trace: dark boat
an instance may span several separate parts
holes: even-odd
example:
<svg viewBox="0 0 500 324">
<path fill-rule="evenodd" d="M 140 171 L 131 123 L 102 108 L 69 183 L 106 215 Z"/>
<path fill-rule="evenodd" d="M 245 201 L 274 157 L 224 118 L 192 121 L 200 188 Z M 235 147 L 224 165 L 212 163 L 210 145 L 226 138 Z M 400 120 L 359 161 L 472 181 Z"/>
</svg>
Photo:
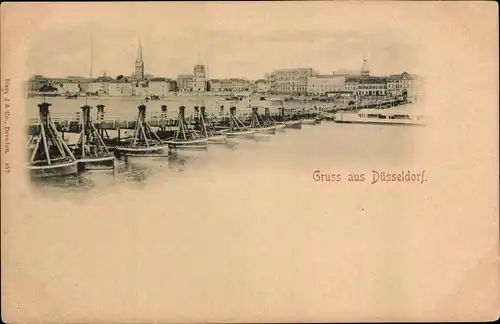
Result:
<svg viewBox="0 0 500 324">
<path fill-rule="evenodd" d="M 268 121 L 263 119 L 259 116 L 258 111 L 258 107 L 252 107 L 252 118 L 250 124 L 250 128 L 256 132 L 256 133 L 265 134 L 270 134 L 274 135 L 276 131 L 276 126 L 274 125 L 270 122 L 265 122 Z"/>
<path fill-rule="evenodd" d="M 235 116 L 236 110 L 236 106 L 230 107 L 229 129 L 224 134 L 229 138 L 255 138 L 255 131 L 244 125 L 242 121 L 238 119 L 236 115 Z"/>
<path fill-rule="evenodd" d="M 92 121 L 90 114 L 91 107 L 87 105 L 81 107 L 82 111 L 81 128 L 80 136 L 75 146 L 74 155 L 78 161 L 80 169 L 85 170 L 105 170 L 114 169 L 114 165 L 115 157 L 108 149 Z"/>
<path fill-rule="evenodd" d="M 37 130 L 31 137 L 28 146 L 30 159 L 27 165 L 27 168 L 32 176 L 36 178 L 40 178 L 58 176 L 74 175 L 78 172 L 77 161 L 71 151 L 58 132 L 55 125 L 51 119 L 49 108 L 51 104 L 45 102 L 38 105 L 39 109 L 39 118 Z"/>
<path fill-rule="evenodd" d="M 201 135 L 195 130 L 193 126 L 188 123 L 185 118 L 185 106 L 180 106 L 179 108 L 178 127 L 172 139 L 166 141 L 170 149 L 175 150 L 181 149 L 182 150 L 207 150 L 207 139 Z"/>
<path fill-rule="evenodd" d="M 168 144 L 163 142 L 152 129 L 145 117 L 147 107 L 143 104 L 138 107 L 138 116 L 132 138 L 128 140 L 129 141 L 116 147 L 115 151 L 118 155 L 122 155 L 134 157 L 149 157 L 168 156 Z"/>
<path fill-rule="evenodd" d="M 200 106 L 202 107 L 194 106 L 197 123 L 195 124 L 200 132 L 201 136 L 207 139 L 208 144 L 226 144 L 227 142 L 226 136 L 224 135 L 223 131 L 217 131 L 214 124 L 209 122 L 205 110 L 205 106 Z"/>
</svg>

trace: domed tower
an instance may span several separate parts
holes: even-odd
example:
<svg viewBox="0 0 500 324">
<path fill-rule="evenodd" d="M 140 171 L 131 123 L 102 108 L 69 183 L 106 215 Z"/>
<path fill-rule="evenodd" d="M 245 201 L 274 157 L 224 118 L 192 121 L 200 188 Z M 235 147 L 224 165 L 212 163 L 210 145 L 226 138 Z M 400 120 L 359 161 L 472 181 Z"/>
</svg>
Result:
<svg viewBox="0 0 500 324">
<path fill-rule="evenodd" d="M 361 75 L 364 76 L 369 76 L 370 74 L 369 68 L 368 64 L 367 59 L 364 59 L 361 69 Z"/>
</svg>

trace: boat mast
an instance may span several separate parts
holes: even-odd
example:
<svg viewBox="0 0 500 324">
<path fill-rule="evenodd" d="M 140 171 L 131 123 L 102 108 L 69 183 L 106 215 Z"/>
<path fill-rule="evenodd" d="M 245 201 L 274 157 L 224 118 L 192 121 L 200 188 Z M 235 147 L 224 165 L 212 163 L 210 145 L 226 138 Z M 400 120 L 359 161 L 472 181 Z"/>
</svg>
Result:
<svg viewBox="0 0 500 324">
<path fill-rule="evenodd" d="M 81 129 L 80 137 L 76 145 L 76 150 L 80 149 L 82 159 L 88 155 L 91 157 L 92 153 L 89 149 L 91 145 L 95 147 L 94 153 L 94 157 L 98 157 L 100 153 L 108 155 L 109 152 L 97 129 L 95 127 L 90 115 L 90 111 L 92 107 L 85 105 L 81 107 L 82 111 L 81 124 Z"/>
<path fill-rule="evenodd" d="M 51 104 L 44 102 L 38 105 L 39 109 L 39 124 L 38 122 L 39 132 L 32 137 L 30 144 L 35 137 L 38 139 L 30 158 L 30 163 L 39 162 L 46 162 L 49 166 L 57 159 L 64 159 L 69 158 L 73 161 L 76 160 L 71 151 L 64 141 L 62 139 L 54 124 L 51 119 L 49 108 Z M 40 149 L 40 142 L 43 146 L 43 150 Z M 57 152 L 53 151 L 54 146 L 57 150 Z M 55 153 L 59 153 L 59 158 Z"/>
<path fill-rule="evenodd" d="M 134 130 L 133 140 L 129 147 L 136 147 L 136 145 L 146 145 L 146 147 L 150 147 L 149 143 L 154 141 L 151 135 L 153 135 L 160 144 L 164 144 L 163 143 L 156 133 L 152 130 L 150 125 L 146 120 L 146 109 L 147 109 L 146 105 L 142 104 L 138 106 L 139 113 L 138 111 L 138 116 Z"/>
</svg>

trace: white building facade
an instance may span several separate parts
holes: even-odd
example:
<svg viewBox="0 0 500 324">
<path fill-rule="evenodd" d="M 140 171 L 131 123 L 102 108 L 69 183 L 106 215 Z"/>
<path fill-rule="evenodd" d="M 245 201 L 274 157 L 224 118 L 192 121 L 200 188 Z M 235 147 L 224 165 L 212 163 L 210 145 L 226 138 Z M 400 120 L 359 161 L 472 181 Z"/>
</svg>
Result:
<svg viewBox="0 0 500 324">
<path fill-rule="evenodd" d="M 81 91 L 80 87 L 78 83 L 63 83 L 61 89 L 60 87 L 60 92 L 65 93 L 69 93 L 73 94 L 78 93 Z"/>
<path fill-rule="evenodd" d="M 210 92 L 226 92 L 245 91 L 249 91 L 251 88 L 251 83 L 248 79 L 234 78 L 229 79 L 210 79 Z"/>
<path fill-rule="evenodd" d="M 109 95 L 112 96 L 132 96 L 133 94 L 133 85 L 132 83 L 116 80 L 113 81 L 109 83 Z"/>
<path fill-rule="evenodd" d="M 167 96 L 169 91 L 170 92 L 175 91 L 175 84 L 172 80 L 165 78 L 154 78 L 149 81 L 148 86 L 148 90 L 150 94 L 160 96 Z"/>
<path fill-rule="evenodd" d="M 177 91 L 184 92 L 189 92 L 193 90 L 193 83 L 194 75 L 188 74 L 186 75 L 178 75 L 177 80 Z"/>
<path fill-rule="evenodd" d="M 274 71 L 270 74 L 271 93 L 278 94 L 291 94 L 302 95 L 307 93 L 307 86 L 308 78 L 313 75 L 313 68 L 298 68 L 296 69 L 282 69 Z"/>
<path fill-rule="evenodd" d="M 329 75 L 316 75 L 308 78 L 307 83 L 307 93 L 311 95 L 325 95 L 328 93 L 344 91 L 345 89 L 345 84 L 346 78 L 345 76 Z"/>
</svg>

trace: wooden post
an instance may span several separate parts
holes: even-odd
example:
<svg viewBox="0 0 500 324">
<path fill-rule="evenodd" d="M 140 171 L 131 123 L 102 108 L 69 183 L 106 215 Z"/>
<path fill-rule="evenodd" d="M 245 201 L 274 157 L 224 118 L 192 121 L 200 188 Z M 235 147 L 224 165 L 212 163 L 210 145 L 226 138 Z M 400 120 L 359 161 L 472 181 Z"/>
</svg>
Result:
<svg viewBox="0 0 500 324">
<path fill-rule="evenodd" d="M 98 128 L 101 139 L 104 135 L 104 129 L 101 128 L 102 123 L 104 119 L 104 111 L 105 105 L 101 104 L 100 104 L 96 106 L 97 108 L 97 121 L 99 126 Z"/>
</svg>

